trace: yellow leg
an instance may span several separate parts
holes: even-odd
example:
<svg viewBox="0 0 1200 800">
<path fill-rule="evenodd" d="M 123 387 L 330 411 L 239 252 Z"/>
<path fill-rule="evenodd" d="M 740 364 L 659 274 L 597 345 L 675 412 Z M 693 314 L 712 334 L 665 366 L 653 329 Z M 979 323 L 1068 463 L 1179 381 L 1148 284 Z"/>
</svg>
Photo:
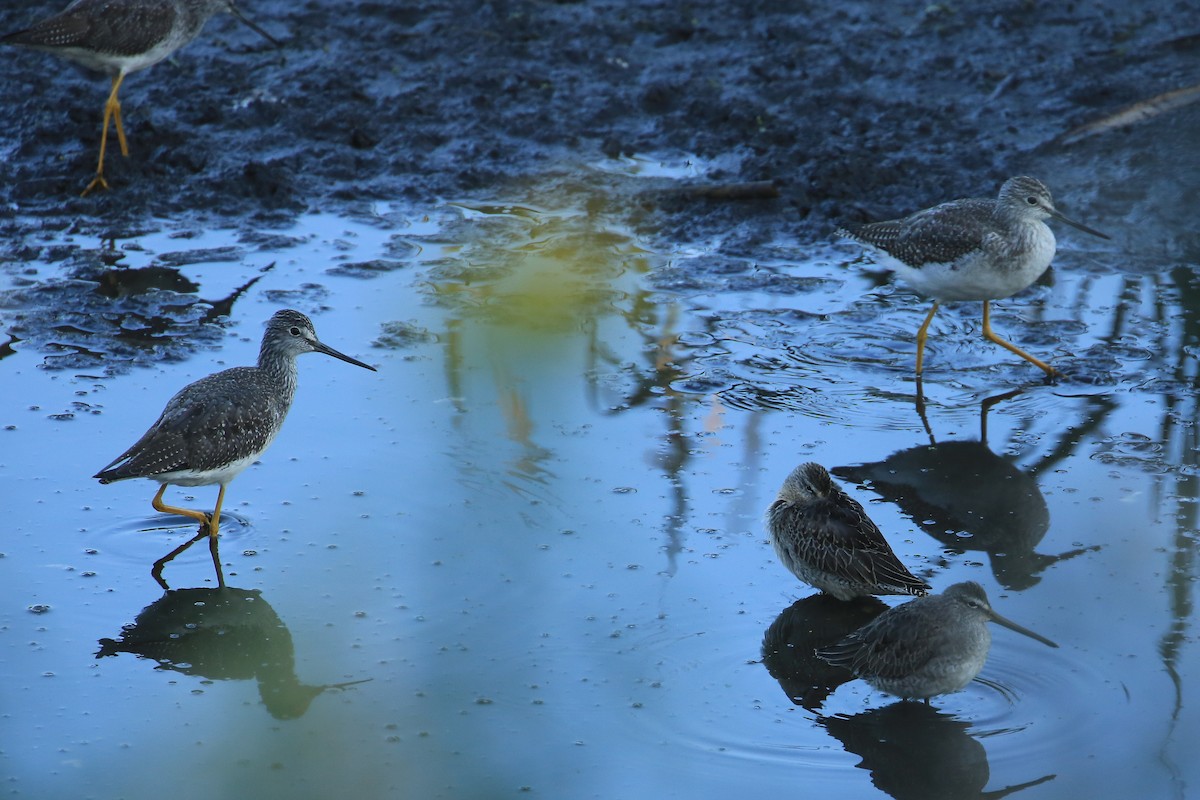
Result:
<svg viewBox="0 0 1200 800">
<path fill-rule="evenodd" d="M 921 377 L 923 364 L 923 353 L 927 337 L 928 329 L 937 310 L 939 305 L 936 300 L 918 331 L 917 340 L 916 375 Z"/>
<path fill-rule="evenodd" d="M 215 535 L 215 518 L 210 521 L 209 515 L 201 511 L 171 506 L 167 505 L 162 501 L 162 497 L 169 484 L 163 483 L 154 498 L 152 504 L 156 511 L 183 516 L 200 522 L 202 526 L 206 526 L 210 535 Z M 223 495 L 224 486 L 222 486 L 221 495 Z M 218 513 L 220 505 L 220 497 L 218 503 Z"/>
<path fill-rule="evenodd" d="M 1050 377 L 1054 377 L 1060 374 L 1057 370 L 995 334 L 992 330 L 990 324 L 990 310 L 989 301 L 984 300 L 983 305 L 983 334 L 986 339 L 1001 346 L 1043 370 Z"/>
<path fill-rule="evenodd" d="M 105 106 L 99 159 L 96 175 L 83 192 L 81 196 L 86 196 L 96 185 L 107 190 L 108 186 L 103 174 L 108 131 L 111 120 L 115 119 L 119 142 L 123 156 L 128 156 L 128 149 L 121 118 L 118 94 L 124 75 L 120 73 L 112 79 L 112 88 Z"/>
<path fill-rule="evenodd" d="M 188 549 L 199 539 L 207 537 L 207 531 L 202 528 L 192 539 L 174 549 L 168 554 L 155 562 L 151 571 L 152 576 L 159 584 L 164 591 L 168 591 L 170 587 L 162 576 L 162 573 L 167 563 L 171 562 L 173 559 Z"/>
<path fill-rule="evenodd" d="M 118 96 L 118 90 L 123 81 L 123 74 L 114 79 L 109 101 L 112 107 L 113 116 L 118 136 L 119 143 L 123 157 L 128 157 L 129 153 L 126 137 L 124 133 L 121 112 L 121 108 Z"/>
<path fill-rule="evenodd" d="M 210 537 L 215 540 L 218 535 L 219 522 L 226 485 L 221 483 L 215 509 L 211 517 L 209 527 Z M 215 544 L 210 543 L 210 547 L 215 548 Z M 216 558 L 216 553 L 214 548 L 214 561 Z"/>
</svg>

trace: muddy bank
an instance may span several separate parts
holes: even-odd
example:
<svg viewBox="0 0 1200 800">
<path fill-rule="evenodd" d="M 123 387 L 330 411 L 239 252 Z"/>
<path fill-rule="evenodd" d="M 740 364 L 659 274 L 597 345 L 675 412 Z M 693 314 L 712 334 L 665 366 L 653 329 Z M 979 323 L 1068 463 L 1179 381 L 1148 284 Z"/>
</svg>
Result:
<svg viewBox="0 0 1200 800">
<path fill-rule="evenodd" d="M 132 156 L 110 160 L 112 191 L 78 198 L 94 170 L 107 79 L 44 54 L 5 47 L 9 78 L 1 89 L 7 114 L 0 191 L 7 214 L 40 217 L 47 226 L 113 234 L 134 232 L 152 218 L 194 219 L 203 224 L 284 223 L 305 210 L 337 211 L 374 198 L 431 203 L 442 197 L 495 196 L 525 175 L 620 154 L 692 153 L 711 165 L 708 181 L 775 181 L 781 193 L 776 201 L 656 201 L 653 224 L 673 239 L 727 233 L 727 246 L 746 249 L 781 233 L 803 239 L 826 236 L 837 219 L 884 216 L 963 194 L 988 192 L 1009 174 L 1028 170 L 1042 176 L 1078 217 L 1094 218 L 1145 202 L 1144 216 L 1155 215 L 1149 192 L 1122 192 L 1120 203 L 1092 212 L 1096 189 L 1146 170 L 1130 139 L 1162 136 L 1155 125 L 1187 130 L 1198 115 L 1186 109 L 1141 128 L 1065 146 L 1055 140 L 1067 130 L 1138 99 L 1187 84 L 1197 47 L 1179 24 L 1196 19 L 1194 5 L 1184 2 L 1057 4 L 1010 2 L 886 5 L 868 2 L 560 2 L 378 2 L 246 0 L 245 12 L 285 43 L 279 51 L 225 14 L 172 60 L 130 77 L 121 91 Z M 21 28 L 61 4 L 23 0 L 0 9 L 0 31 Z M 1163 173 L 1182 181 L 1177 157 Z M 9 222 L 10 241 L 24 233 Z"/>
</svg>

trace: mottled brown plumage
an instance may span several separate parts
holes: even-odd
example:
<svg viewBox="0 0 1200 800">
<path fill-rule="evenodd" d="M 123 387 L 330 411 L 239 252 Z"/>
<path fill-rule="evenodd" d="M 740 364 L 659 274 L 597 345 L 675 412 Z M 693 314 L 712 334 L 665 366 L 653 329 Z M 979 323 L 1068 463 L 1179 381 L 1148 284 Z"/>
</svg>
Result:
<svg viewBox="0 0 1200 800">
<path fill-rule="evenodd" d="M 823 466 L 811 462 L 800 465 L 788 476 L 767 513 L 768 528 L 776 552 L 783 564 L 799 579 L 842 600 L 849 600 L 857 596 L 887 594 L 924 595 L 929 588 L 928 584 L 911 574 L 895 555 L 880 530 L 867 515 L 861 505 L 838 487 Z"/>
</svg>

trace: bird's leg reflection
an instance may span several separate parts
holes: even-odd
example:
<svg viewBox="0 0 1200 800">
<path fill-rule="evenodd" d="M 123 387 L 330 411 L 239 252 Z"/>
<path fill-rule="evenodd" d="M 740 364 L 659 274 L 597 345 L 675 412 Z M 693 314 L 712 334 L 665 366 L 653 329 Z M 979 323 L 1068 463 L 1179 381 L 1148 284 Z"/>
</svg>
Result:
<svg viewBox="0 0 1200 800">
<path fill-rule="evenodd" d="M 987 444 L 987 420 L 990 409 L 995 405 L 1005 400 L 1010 399 L 1022 393 L 1024 389 L 1018 388 L 1004 393 L 988 397 L 981 401 L 980 408 L 980 442 L 985 445 Z"/>
<path fill-rule="evenodd" d="M 1012 398 L 1024 392 L 1024 388 L 1018 388 L 985 398 L 980 403 L 980 443 L 986 445 L 988 440 L 987 429 L 988 415 L 992 407 L 999 403 Z M 916 389 L 914 399 L 915 409 L 929 438 L 932 446 L 937 446 L 937 441 L 927 415 L 927 406 L 923 391 L 922 377 L 918 375 L 916 379 Z"/>
<path fill-rule="evenodd" d="M 155 561 L 151 571 L 152 576 L 164 591 L 169 591 L 170 587 L 161 575 L 166 565 L 201 539 L 207 537 L 209 540 L 210 552 L 220 588 L 225 588 L 225 582 L 219 556 L 218 544 L 219 538 L 209 534 L 207 519 L 201 525 L 199 531 L 194 537 L 173 550 L 165 556 Z"/>
<path fill-rule="evenodd" d="M 214 568 L 218 581 L 218 585 L 221 589 L 225 587 L 225 583 L 218 550 L 218 537 L 215 535 L 209 535 L 210 554 L 212 558 Z"/>
<path fill-rule="evenodd" d="M 914 400 L 917 413 L 930 440 L 931 445 L 936 446 L 936 440 L 927 416 L 925 399 L 923 389 L 922 377 L 919 372 L 916 376 L 916 391 Z"/>
</svg>

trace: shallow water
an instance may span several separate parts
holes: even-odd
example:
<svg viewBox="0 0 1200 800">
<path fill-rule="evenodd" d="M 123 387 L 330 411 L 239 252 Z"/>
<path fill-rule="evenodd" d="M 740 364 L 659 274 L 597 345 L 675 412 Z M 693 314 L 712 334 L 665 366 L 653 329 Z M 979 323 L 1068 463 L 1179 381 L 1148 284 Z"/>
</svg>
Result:
<svg viewBox="0 0 1200 800">
<path fill-rule="evenodd" d="M 5 713 L 0 716 L 0 768 L 11 796 L 498 797 L 729 796 L 748 787 L 836 797 L 959 797 L 1017 788 L 1027 797 L 1185 796 L 1198 776 L 1189 752 L 1200 720 L 1190 702 L 1197 519 L 1194 364 L 1199 308 L 1191 263 L 1152 274 L 1114 270 L 1117 255 L 1065 234 L 1051 280 L 997 306 L 995 329 L 1069 372 L 1057 385 L 980 338 L 977 306 L 955 306 L 938 313 L 928 351 L 923 408 L 914 403 L 913 338 L 926 304 L 876 276 L 852 246 L 781 241 L 748 260 L 723 254 L 719 242 L 679 249 L 633 233 L 638 205 L 602 193 L 588 175 L 657 175 L 691 165 L 610 162 L 572 182 L 513 187 L 493 204 L 453 203 L 425 210 L 376 203 L 352 218 L 312 215 L 290 230 L 156 230 L 108 244 L 60 235 L 4 264 L 0 317 L 18 341 L 0 350 L 0 493 L 8 522 L 0 568 L 6 599 L 0 618 Z M 999 612 L 1060 643 L 1055 651 L 997 627 L 982 679 L 928 707 L 896 702 L 856 681 L 839 685 L 822 701 L 801 701 L 804 642 L 787 646 L 785 633 L 830 620 L 774 558 L 761 516 L 787 472 L 804 459 L 825 463 L 864 504 L 905 562 L 939 589 L 965 579 L 981 581 Z M 261 461 L 230 485 L 220 547 L 230 593 L 163 594 L 150 576 L 150 564 L 189 538 L 195 528 L 152 512 L 150 482 L 99 485 L 88 477 L 135 439 L 179 386 L 220 368 L 254 360 L 263 320 L 284 305 L 310 313 L 324 342 L 379 367 L 375 374 L 317 355 L 301 359 L 301 389 L 283 432 Z M 199 637 L 193 649 L 158 660 L 107 650 L 138 617 L 127 641 L 165 626 L 170 641 Z M 213 588 L 213 569 L 202 543 L 165 567 L 172 589 Z M 171 489 L 175 501 L 211 508 L 215 488 Z"/>
</svg>

